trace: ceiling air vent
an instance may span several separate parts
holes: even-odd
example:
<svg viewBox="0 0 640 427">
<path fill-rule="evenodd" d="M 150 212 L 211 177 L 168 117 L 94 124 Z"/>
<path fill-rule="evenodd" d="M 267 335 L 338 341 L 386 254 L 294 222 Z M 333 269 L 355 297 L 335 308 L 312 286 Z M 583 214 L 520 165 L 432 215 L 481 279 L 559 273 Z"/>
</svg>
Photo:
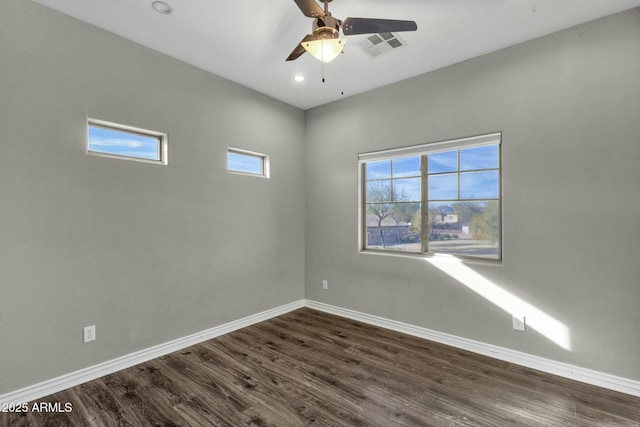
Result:
<svg viewBox="0 0 640 427">
<path fill-rule="evenodd" d="M 374 58 L 380 55 L 391 52 L 406 45 L 406 43 L 398 34 L 386 32 L 388 33 L 384 33 L 374 34 L 362 40 L 359 44 L 365 53 L 372 58 Z"/>
</svg>

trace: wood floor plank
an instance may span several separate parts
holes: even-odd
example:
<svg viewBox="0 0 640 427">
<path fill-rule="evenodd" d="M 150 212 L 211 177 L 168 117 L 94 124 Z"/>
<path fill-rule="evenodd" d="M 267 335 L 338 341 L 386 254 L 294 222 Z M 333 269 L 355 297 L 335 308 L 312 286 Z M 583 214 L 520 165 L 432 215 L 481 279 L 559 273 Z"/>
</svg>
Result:
<svg viewBox="0 0 640 427">
<path fill-rule="evenodd" d="M 600 427 L 640 427 L 640 398 L 606 390 L 370 325 L 305 308 L 277 317 L 55 394 L 28 404 L 73 404 L 73 411 L 30 411 L 21 414 L 0 413 L 0 426 L 23 427 L 76 426 L 138 427 L 159 426 L 206 426 L 227 427 L 250 426 L 330 426 L 537 427 L 541 426 Z"/>
</svg>

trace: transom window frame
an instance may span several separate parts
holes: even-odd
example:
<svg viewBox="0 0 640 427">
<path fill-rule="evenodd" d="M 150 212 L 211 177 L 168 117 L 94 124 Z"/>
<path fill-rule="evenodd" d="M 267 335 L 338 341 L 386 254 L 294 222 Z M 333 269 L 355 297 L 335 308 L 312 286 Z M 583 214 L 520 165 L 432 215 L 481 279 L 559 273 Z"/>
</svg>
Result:
<svg viewBox="0 0 640 427">
<path fill-rule="evenodd" d="M 229 146 L 227 147 L 226 168 L 228 173 L 263 178 L 270 178 L 270 156 L 267 154 L 249 150 Z M 261 163 L 261 173 L 256 173 L 242 170 L 230 169 L 229 160 L 229 154 L 235 154 L 259 159 Z"/>
<path fill-rule="evenodd" d="M 503 257 L 503 181 L 502 146 L 502 131 L 487 134 L 410 146 L 363 153 L 358 154 L 358 253 L 374 254 L 405 257 L 457 259 L 461 261 L 502 265 Z M 428 239 L 421 239 L 421 251 L 407 251 L 367 247 L 367 218 L 366 197 L 367 191 L 366 164 L 373 161 L 388 160 L 417 156 L 421 157 L 421 236 L 428 235 L 429 213 L 428 180 L 427 155 L 442 152 L 486 146 L 498 145 L 498 206 L 499 216 L 498 249 L 497 257 L 491 257 L 460 255 L 454 255 L 429 251 L 429 244 Z M 457 174 L 464 173 L 458 169 Z"/>
<path fill-rule="evenodd" d="M 140 162 L 164 165 L 168 165 L 168 134 L 160 132 L 116 123 L 92 118 L 87 118 L 87 154 L 102 157 L 129 160 Z M 131 156 L 103 151 L 90 150 L 91 141 L 90 132 L 92 127 L 99 128 L 116 132 L 123 134 L 127 134 L 136 135 L 149 138 L 156 139 L 157 143 L 157 151 L 158 159 L 152 159 L 144 157 Z"/>
</svg>

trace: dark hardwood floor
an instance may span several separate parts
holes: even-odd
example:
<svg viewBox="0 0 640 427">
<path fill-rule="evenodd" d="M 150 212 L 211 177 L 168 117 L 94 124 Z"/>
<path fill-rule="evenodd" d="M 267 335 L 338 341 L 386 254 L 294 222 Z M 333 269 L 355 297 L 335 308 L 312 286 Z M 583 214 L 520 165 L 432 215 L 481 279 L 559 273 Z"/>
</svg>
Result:
<svg viewBox="0 0 640 427">
<path fill-rule="evenodd" d="M 0 414 L 1 426 L 373 426 L 501 426 L 640 426 L 640 398 L 598 388 L 417 338 L 308 309 L 301 309 L 41 399 L 34 403 L 72 404 L 72 411 L 56 413 L 30 411 L 25 414 Z"/>
</svg>

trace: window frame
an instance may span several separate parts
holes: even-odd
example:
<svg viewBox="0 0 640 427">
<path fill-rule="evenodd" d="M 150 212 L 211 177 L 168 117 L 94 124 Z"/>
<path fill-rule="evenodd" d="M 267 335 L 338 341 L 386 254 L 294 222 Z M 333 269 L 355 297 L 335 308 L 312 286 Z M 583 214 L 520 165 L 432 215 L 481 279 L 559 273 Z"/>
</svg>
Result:
<svg viewBox="0 0 640 427">
<path fill-rule="evenodd" d="M 503 196 L 502 131 L 486 134 L 456 139 L 440 141 L 412 146 L 362 153 L 358 154 L 358 252 L 362 253 L 427 258 L 452 258 L 467 261 L 494 264 L 502 264 L 503 256 Z M 399 158 L 420 156 L 421 172 L 421 215 L 422 221 L 421 236 L 428 235 L 429 218 L 429 210 L 428 179 L 429 173 L 427 163 L 429 154 L 486 146 L 498 145 L 498 195 L 497 199 L 499 216 L 498 245 L 497 257 L 491 257 L 471 255 L 461 255 L 430 251 L 428 238 L 421 239 L 421 252 L 367 247 L 367 187 L 366 164 L 373 161 L 390 160 Z M 460 160 L 458 157 L 458 168 L 456 172 L 459 175 L 466 172 L 460 170 Z M 494 200 L 492 197 L 485 200 Z"/>
<path fill-rule="evenodd" d="M 270 156 L 267 154 L 258 152 L 229 146 L 227 147 L 226 166 L 227 172 L 233 174 L 243 175 L 262 178 L 270 178 Z M 229 155 L 230 153 L 248 157 L 256 158 L 260 159 L 262 172 L 261 173 L 257 173 L 246 171 L 230 169 L 229 160 Z"/>
<path fill-rule="evenodd" d="M 166 165 L 168 164 L 168 134 L 141 128 L 95 119 L 87 118 L 87 154 L 102 157 L 129 160 L 147 163 Z M 152 159 L 141 157 L 124 155 L 122 154 L 90 150 L 90 128 L 99 128 L 122 133 L 137 135 L 157 140 L 158 159 Z"/>
</svg>

